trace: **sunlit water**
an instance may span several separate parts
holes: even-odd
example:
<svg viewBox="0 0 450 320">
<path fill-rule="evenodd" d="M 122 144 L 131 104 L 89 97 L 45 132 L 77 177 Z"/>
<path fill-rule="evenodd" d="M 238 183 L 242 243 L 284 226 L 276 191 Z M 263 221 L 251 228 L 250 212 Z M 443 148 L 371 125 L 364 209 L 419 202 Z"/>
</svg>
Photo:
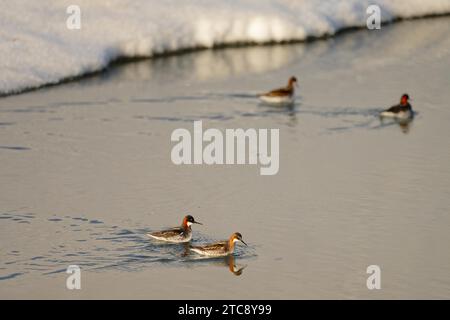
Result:
<svg viewBox="0 0 450 320">
<path fill-rule="evenodd" d="M 450 76 L 450 18 L 406 21 L 374 31 L 350 32 L 328 40 L 302 44 L 203 51 L 118 65 L 99 75 L 77 81 L 0 100 L 0 297 L 131 298 L 450 298 L 450 215 L 450 125 Z M 203 120 L 204 128 L 280 128 L 280 172 L 274 176 L 260 176 L 258 166 L 175 166 L 170 160 L 172 130 L 180 127 L 192 130 L 194 120 Z M 187 212 L 205 225 L 193 227 L 195 244 L 227 239 L 232 232 L 241 232 L 249 247 L 238 245 L 234 258 L 202 259 L 188 251 L 186 245 L 171 245 L 147 239 L 146 232 L 179 224 Z M 300 85 L 295 107 L 276 108 L 258 103 L 255 94 L 284 84 L 290 75 L 296 75 Z M 377 112 L 397 102 L 402 93 L 409 92 L 417 116 L 407 125 L 378 119 Z M 82 291 L 66 290 L 66 268 L 74 263 L 82 268 Z M 366 267 L 375 264 L 382 269 L 382 290 L 368 291 Z"/>
</svg>

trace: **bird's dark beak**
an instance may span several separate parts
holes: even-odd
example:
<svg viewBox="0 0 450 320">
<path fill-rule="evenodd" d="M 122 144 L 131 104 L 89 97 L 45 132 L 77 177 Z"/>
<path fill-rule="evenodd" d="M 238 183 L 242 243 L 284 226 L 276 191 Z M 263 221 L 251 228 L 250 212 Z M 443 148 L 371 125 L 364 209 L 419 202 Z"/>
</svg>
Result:
<svg viewBox="0 0 450 320">
<path fill-rule="evenodd" d="M 249 246 L 241 239 L 240 240 L 245 246 Z"/>
<path fill-rule="evenodd" d="M 196 224 L 203 225 L 202 223 L 195 221 L 192 223 Z"/>
</svg>

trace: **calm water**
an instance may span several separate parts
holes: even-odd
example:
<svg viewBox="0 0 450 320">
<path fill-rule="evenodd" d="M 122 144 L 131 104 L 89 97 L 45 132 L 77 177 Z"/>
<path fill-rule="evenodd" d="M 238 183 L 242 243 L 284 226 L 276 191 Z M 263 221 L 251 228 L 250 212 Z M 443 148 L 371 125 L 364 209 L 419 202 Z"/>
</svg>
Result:
<svg viewBox="0 0 450 320">
<path fill-rule="evenodd" d="M 0 99 L 0 297 L 62 298 L 450 298 L 450 140 L 450 33 L 450 17 L 398 23 L 373 32 L 365 30 L 344 34 L 328 40 L 294 45 L 239 48 L 201 52 L 118 65 L 99 75 L 63 85 Z M 274 176 L 260 176 L 258 166 L 175 166 L 170 159 L 172 131 L 177 128 L 192 130 L 193 120 L 203 120 L 204 128 L 280 128 L 280 172 Z M 239 230 L 250 247 L 238 246 L 234 259 L 201 259 L 187 252 L 185 245 L 169 245 L 148 241 L 145 232 L 179 224 L 187 212 L 205 225 L 194 227 L 195 244 L 224 239 Z M 297 75 L 300 87 L 294 108 L 276 108 L 260 105 L 253 95 L 284 84 L 290 75 Z M 403 92 L 409 92 L 418 115 L 408 126 L 378 120 L 377 111 L 396 103 Z M 65 290 L 66 269 L 71 263 L 82 267 L 82 291 Z M 382 290 L 370 292 L 366 287 L 366 267 L 376 263 L 382 270 Z"/>
</svg>

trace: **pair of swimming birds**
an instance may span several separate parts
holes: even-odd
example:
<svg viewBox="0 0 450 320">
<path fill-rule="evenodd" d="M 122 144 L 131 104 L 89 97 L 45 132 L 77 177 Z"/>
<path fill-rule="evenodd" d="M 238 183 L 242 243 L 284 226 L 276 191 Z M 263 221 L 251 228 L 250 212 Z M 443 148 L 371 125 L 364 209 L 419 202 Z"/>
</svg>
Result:
<svg viewBox="0 0 450 320">
<path fill-rule="evenodd" d="M 288 82 L 287 86 L 282 88 L 276 89 L 266 93 L 257 96 L 264 102 L 271 104 L 285 105 L 292 104 L 295 98 L 295 86 L 297 86 L 297 81 L 296 77 L 291 77 Z M 403 94 L 400 99 L 400 103 L 389 108 L 385 110 L 380 113 L 380 117 L 385 117 L 401 119 L 409 119 L 413 117 L 413 111 L 411 106 L 409 102 L 409 94 Z"/>
<path fill-rule="evenodd" d="M 196 221 L 191 215 L 186 215 L 183 219 L 181 226 L 165 230 L 148 233 L 147 235 L 152 238 L 162 241 L 177 243 L 184 243 L 189 242 L 192 238 L 192 230 L 191 228 L 192 224 L 197 224 L 202 225 L 201 223 Z M 199 246 L 190 246 L 189 249 L 201 255 L 218 257 L 233 254 L 235 245 L 236 242 L 240 242 L 247 246 L 248 245 L 244 242 L 240 233 L 237 232 L 232 234 L 228 240 Z"/>
</svg>

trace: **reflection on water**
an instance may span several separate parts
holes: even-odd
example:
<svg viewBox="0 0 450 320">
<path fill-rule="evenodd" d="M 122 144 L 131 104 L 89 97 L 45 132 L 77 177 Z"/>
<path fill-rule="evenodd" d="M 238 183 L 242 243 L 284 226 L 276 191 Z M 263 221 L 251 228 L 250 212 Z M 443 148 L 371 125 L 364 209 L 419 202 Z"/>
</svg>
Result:
<svg viewBox="0 0 450 320">
<path fill-rule="evenodd" d="M 237 262 L 237 258 L 239 255 L 242 260 L 243 253 L 236 253 L 222 257 L 215 257 L 201 256 L 194 253 L 190 250 L 191 243 L 187 243 L 182 245 L 185 252 L 181 255 L 186 259 L 186 261 L 212 265 L 224 266 L 228 268 L 231 273 L 239 277 L 247 266 L 248 265 L 241 264 Z M 244 256 L 250 257 L 251 256 L 248 252 Z"/>
<path fill-rule="evenodd" d="M 271 104 L 259 101 L 260 110 L 254 113 L 244 113 L 243 116 L 251 116 L 255 117 L 265 116 L 271 117 L 277 115 L 277 114 L 282 116 L 287 117 L 286 125 L 290 127 L 294 127 L 298 124 L 297 117 L 297 113 L 301 106 L 301 100 L 302 102 L 301 96 L 297 96 L 293 103 L 278 105 Z"/>
<path fill-rule="evenodd" d="M 394 125 L 398 125 L 401 130 L 403 133 L 408 134 L 412 125 L 414 118 L 402 119 L 396 119 L 394 118 L 388 119 L 384 117 L 380 117 L 380 127 Z"/>
<path fill-rule="evenodd" d="M 177 55 L 138 62 L 131 68 L 117 68 L 111 69 L 109 76 L 113 77 L 152 80 L 164 82 L 176 75 L 179 81 L 187 81 L 190 79 L 197 81 L 201 81 L 215 79 L 222 79 L 245 73 L 262 74 L 272 70 L 278 69 L 296 60 L 304 54 L 305 45 L 298 45 L 288 50 L 282 46 L 267 47 L 226 48 L 219 50 L 205 50 L 189 53 L 182 55 Z"/>
<path fill-rule="evenodd" d="M 228 265 L 230 272 L 237 276 L 240 276 L 245 268 L 248 266 L 246 265 L 238 265 L 237 266 L 235 257 L 232 255 L 225 257 L 225 261 Z"/>
<path fill-rule="evenodd" d="M 272 71 L 284 68 L 290 69 L 301 61 L 302 72 L 317 72 L 318 68 L 354 74 L 357 78 L 360 73 L 372 72 L 378 68 L 396 64 L 400 60 L 407 59 L 412 52 L 427 49 L 432 45 L 434 50 L 442 55 L 447 54 L 449 50 L 450 44 L 447 34 L 450 22 L 445 17 L 434 21 L 427 20 L 407 21 L 391 27 L 384 27 L 382 32 L 368 32 L 364 30 L 344 34 L 326 41 L 317 41 L 310 43 L 301 43 L 270 46 L 234 47 L 210 50 L 203 50 L 177 55 L 142 60 L 131 63 L 120 63 L 108 69 L 99 76 L 87 78 L 78 84 L 91 86 L 93 83 L 130 81 L 135 82 L 150 81 L 162 84 L 172 84 L 225 79 L 242 75 L 250 75 L 255 76 L 267 74 Z M 327 72 L 321 72 L 314 76 L 326 78 Z M 301 83 L 303 73 L 297 75 Z"/>
</svg>

